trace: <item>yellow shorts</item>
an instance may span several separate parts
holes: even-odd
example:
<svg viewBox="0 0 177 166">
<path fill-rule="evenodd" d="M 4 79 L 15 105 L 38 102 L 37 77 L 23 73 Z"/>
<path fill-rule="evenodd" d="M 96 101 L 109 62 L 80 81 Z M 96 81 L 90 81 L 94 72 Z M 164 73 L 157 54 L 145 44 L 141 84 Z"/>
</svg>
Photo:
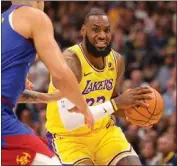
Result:
<svg viewBox="0 0 177 166">
<path fill-rule="evenodd" d="M 60 159 L 63 164 L 76 164 L 76 166 L 78 162 L 86 159 L 90 159 L 96 165 L 107 165 L 112 164 L 112 165 L 116 164 L 119 160 L 126 156 L 132 155 L 137 156 L 136 152 L 133 149 L 126 139 L 122 131 L 119 127 L 113 126 L 108 127 L 110 128 L 106 128 L 90 134 L 85 136 L 79 136 L 75 137 L 71 136 L 60 136 L 56 134 L 51 135 L 53 134 L 48 133 L 48 138 L 49 146 L 52 146 L 53 150 L 57 155 Z"/>
</svg>

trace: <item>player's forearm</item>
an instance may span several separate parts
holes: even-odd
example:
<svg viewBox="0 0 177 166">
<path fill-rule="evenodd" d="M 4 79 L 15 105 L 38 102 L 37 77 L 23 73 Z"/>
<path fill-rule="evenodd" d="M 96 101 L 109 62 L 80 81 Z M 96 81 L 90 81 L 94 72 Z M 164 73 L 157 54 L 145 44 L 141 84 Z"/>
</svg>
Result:
<svg viewBox="0 0 177 166">
<path fill-rule="evenodd" d="M 34 91 L 28 90 L 24 90 L 21 96 L 19 97 L 18 102 L 19 103 L 46 103 L 54 101 L 57 101 L 58 98 L 58 101 L 60 97 L 63 97 L 61 96 L 56 97 L 55 94 L 49 93 L 42 93 Z"/>
<path fill-rule="evenodd" d="M 104 103 L 100 104 L 96 106 L 89 107 L 89 108 L 91 111 L 96 121 L 97 121 L 107 116 L 108 115 L 114 114 L 115 115 L 118 117 L 124 117 L 124 118 L 126 117 L 124 111 L 124 109 L 118 109 L 117 104 L 116 106 L 116 102 L 111 99 L 111 100 Z"/>
<path fill-rule="evenodd" d="M 85 126 L 84 119 L 83 115 L 79 114 L 73 113 L 68 112 L 67 106 L 71 104 L 70 103 L 68 100 L 64 99 L 63 99 L 58 102 L 62 102 L 58 105 L 60 105 L 60 116 L 62 120 L 63 124 L 67 130 L 73 130 L 83 126 Z M 100 120 L 113 113 L 114 113 L 114 108 L 111 101 L 107 101 L 106 103 L 100 104 L 96 106 L 90 106 L 89 108 L 93 116 L 95 122 L 99 121 Z M 65 105 L 62 104 L 65 103 Z"/>
<path fill-rule="evenodd" d="M 78 83 L 74 75 L 70 69 L 68 68 L 63 72 L 65 72 L 65 76 L 61 79 L 56 79 L 55 77 L 55 85 L 54 85 L 57 89 L 59 88 L 63 95 L 65 97 L 69 100 L 75 105 L 80 108 L 84 110 L 87 106 L 87 105 L 84 99 L 81 94 Z"/>
<path fill-rule="evenodd" d="M 91 111 L 94 117 L 95 121 L 97 121 L 104 118 L 105 117 L 109 115 L 114 114 L 118 117 L 126 117 L 124 111 L 124 109 L 118 109 L 116 105 L 115 107 L 115 103 L 111 100 L 109 101 L 108 101 L 104 103 L 100 104 L 96 106 L 92 106 L 88 108 L 91 110 Z"/>
</svg>

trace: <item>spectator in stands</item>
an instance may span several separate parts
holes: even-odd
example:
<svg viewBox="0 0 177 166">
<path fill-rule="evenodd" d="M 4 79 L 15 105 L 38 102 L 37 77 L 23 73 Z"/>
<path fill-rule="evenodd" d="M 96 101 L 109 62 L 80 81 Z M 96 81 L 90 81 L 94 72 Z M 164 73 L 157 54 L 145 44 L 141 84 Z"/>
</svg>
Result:
<svg viewBox="0 0 177 166">
<path fill-rule="evenodd" d="M 140 70 L 133 70 L 131 73 L 131 77 L 132 87 L 134 88 L 142 85 L 143 83 L 143 78 L 142 74 Z"/>
<path fill-rule="evenodd" d="M 155 141 L 154 143 L 151 139 L 150 141 L 144 141 L 141 146 L 141 149 L 140 158 L 143 165 L 143 166 L 156 165 L 156 164 L 158 160 L 157 156 L 156 155 L 156 146 Z"/>
<path fill-rule="evenodd" d="M 174 108 L 175 106 L 172 99 L 173 99 L 174 92 L 175 88 L 175 84 L 173 80 L 174 79 L 169 79 L 167 82 L 167 89 L 165 93 L 163 94 L 164 104 L 165 104 L 164 111 L 165 115 L 171 115 L 174 110 L 175 112 Z"/>
<path fill-rule="evenodd" d="M 160 154 L 159 161 L 158 159 L 157 165 L 162 165 L 166 164 L 176 166 L 177 164 L 177 155 L 175 153 L 174 148 L 176 145 L 175 138 L 170 135 L 166 133 L 162 135 L 158 140 L 157 145 L 157 149 Z"/>
</svg>

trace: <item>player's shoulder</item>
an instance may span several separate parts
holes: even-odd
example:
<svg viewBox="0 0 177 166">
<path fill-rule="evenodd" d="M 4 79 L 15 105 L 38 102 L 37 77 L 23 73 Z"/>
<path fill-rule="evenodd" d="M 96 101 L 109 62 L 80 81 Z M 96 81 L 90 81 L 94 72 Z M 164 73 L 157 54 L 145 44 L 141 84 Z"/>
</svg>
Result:
<svg viewBox="0 0 177 166">
<path fill-rule="evenodd" d="M 78 47 L 77 49 L 78 45 L 76 45 L 78 44 L 74 45 L 70 47 L 65 49 L 63 53 L 64 56 L 67 62 L 70 61 L 74 61 L 71 63 L 75 63 L 80 64 L 80 59 L 79 59 L 77 54 L 79 53 L 77 51 Z"/>
<path fill-rule="evenodd" d="M 82 69 L 81 69 L 82 67 L 81 62 L 77 55 L 77 52 L 75 52 L 76 50 L 72 48 L 75 48 L 76 45 L 72 46 L 66 49 L 63 53 L 63 54 L 65 58 L 66 62 L 72 71 L 75 75 L 77 79 L 77 80 L 79 84 L 82 78 L 82 71 L 81 73 Z"/>
<path fill-rule="evenodd" d="M 77 44 L 72 46 L 71 46 L 65 49 L 63 53 L 66 57 L 70 57 L 77 58 L 77 54 L 78 50 L 77 52 L 79 46 Z"/>
<path fill-rule="evenodd" d="M 113 54 L 117 60 L 122 60 L 123 56 L 122 58 L 122 55 L 113 49 L 111 50 Z"/>
<path fill-rule="evenodd" d="M 28 21 L 34 22 L 38 22 L 38 24 L 41 20 L 45 20 L 49 21 L 50 20 L 46 14 L 42 11 L 36 8 L 31 7 L 27 6 L 22 6 L 24 7 L 20 7 L 17 11 L 18 15 L 19 15 L 23 16 L 20 18 L 24 18 Z"/>
<path fill-rule="evenodd" d="M 20 8 L 22 9 L 27 12 L 24 12 L 24 13 L 32 16 L 36 15 L 34 16 L 46 16 L 45 12 L 39 9 L 32 7 L 24 6 Z"/>
<path fill-rule="evenodd" d="M 42 11 L 36 8 L 31 7 L 27 6 L 23 6 L 14 11 L 13 16 L 13 25 L 15 29 L 15 31 L 22 35 L 23 36 L 27 38 L 32 38 L 35 36 L 33 35 L 39 34 L 39 32 L 50 30 L 53 32 L 53 29 L 52 24 L 48 16 Z"/>
</svg>

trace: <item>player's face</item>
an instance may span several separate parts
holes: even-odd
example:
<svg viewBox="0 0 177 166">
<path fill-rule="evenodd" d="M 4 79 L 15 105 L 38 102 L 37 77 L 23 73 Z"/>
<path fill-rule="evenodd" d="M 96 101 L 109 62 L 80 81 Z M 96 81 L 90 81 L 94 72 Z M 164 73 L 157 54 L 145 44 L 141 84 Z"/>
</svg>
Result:
<svg viewBox="0 0 177 166">
<path fill-rule="evenodd" d="M 164 136 L 164 137 L 159 138 L 158 143 L 158 151 L 163 153 L 167 153 L 168 152 L 170 147 L 170 143 L 168 139 Z"/>
<path fill-rule="evenodd" d="M 94 56 L 99 57 L 103 56 L 102 57 L 106 56 L 110 53 L 111 49 L 111 40 L 112 36 L 110 28 L 110 23 L 107 16 L 103 15 L 98 15 L 100 16 L 90 16 L 84 28 L 83 29 L 83 38 L 84 38 L 87 50 Z"/>
</svg>

